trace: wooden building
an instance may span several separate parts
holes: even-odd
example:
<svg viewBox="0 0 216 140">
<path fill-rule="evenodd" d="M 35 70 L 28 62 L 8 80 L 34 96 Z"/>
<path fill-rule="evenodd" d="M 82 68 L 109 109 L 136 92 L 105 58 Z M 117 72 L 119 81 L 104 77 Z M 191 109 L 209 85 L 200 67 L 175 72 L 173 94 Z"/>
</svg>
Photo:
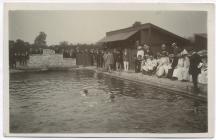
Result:
<svg viewBox="0 0 216 140">
<path fill-rule="evenodd" d="M 179 47 L 184 46 L 189 44 L 190 43 L 189 40 L 188 40 L 177 35 L 161 28 L 157 26 L 150 23 L 145 23 L 147 24 L 134 25 L 130 27 L 113 31 L 108 32 L 106 33 L 106 37 L 99 41 L 105 43 L 108 48 L 132 48 L 136 49 L 135 46 L 135 42 L 138 41 L 142 44 L 146 44 L 150 46 L 153 52 L 160 50 L 160 47 L 163 43 L 167 45 L 168 46 L 170 46 L 172 42 L 176 42 Z"/>
<path fill-rule="evenodd" d="M 203 50 L 203 49 L 207 50 L 207 34 L 203 33 L 199 33 L 201 34 L 195 34 L 195 38 L 194 47 L 198 50 Z"/>
<path fill-rule="evenodd" d="M 187 46 L 190 42 L 190 41 L 175 34 L 170 32 L 150 23 L 143 24 L 139 23 L 138 24 L 134 23 L 133 26 L 126 28 L 113 31 L 107 32 L 105 37 L 98 42 L 105 44 L 104 45 L 108 48 L 112 49 L 114 48 L 121 49 L 121 50 L 125 48 L 129 49 L 131 60 L 132 61 L 134 56 L 136 53 L 136 42 L 139 42 L 139 44 L 146 44 L 150 46 L 153 53 L 154 54 L 156 54 L 159 50 L 160 52 L 161 46 L 162 44 L 166 44 L 167 46 L 168 51 L 171 51 L 171 43 L 176 42 L 179 47 Z M 133 67 L 130 64 L 130 68 Z"/>
</svg>

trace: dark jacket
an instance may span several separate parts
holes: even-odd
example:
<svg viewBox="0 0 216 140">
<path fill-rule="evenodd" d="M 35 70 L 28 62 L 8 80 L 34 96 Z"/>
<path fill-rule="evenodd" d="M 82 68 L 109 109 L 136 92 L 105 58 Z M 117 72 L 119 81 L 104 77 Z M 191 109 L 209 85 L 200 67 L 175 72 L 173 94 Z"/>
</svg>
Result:
<svg viewBox="0 0 216 140">
<path fill-rule="evenodd" d="M 175 56 L 173 59 L 173 61 L 171 65 L 172 69 L 175 69 L 176 65 L 177 67 L 178 61 L 178 57 Z"/>
<path fill-rule="evenodd" d="M 122 53 L 117 53 L 116 58 L 116 62 L 121 63 L 123 62 Z"/>
<path fill-rule="evenodd" d="M 129 54 L 127 53 L 128 54 L 123 53 L 123 61 L 129 61 Z"/>
<path fill-rule="evenodd" d="M 197 74 L 197 76 L 200 72 L 201 74 L 201 70 L 202 69 L 198 68 L 199 63 L 203 62 L 201 61 L 201 57 L 196 53 L 195 53 L 190 57 L 190 61 L 189 74 L 194 75 L 192 74 Z"/>
<path fill-rule="evenodd" d="M 148 50 L 144 50 L 144 55 L 153 55 L 152 51 L 149 49 Z"/>
</svg>

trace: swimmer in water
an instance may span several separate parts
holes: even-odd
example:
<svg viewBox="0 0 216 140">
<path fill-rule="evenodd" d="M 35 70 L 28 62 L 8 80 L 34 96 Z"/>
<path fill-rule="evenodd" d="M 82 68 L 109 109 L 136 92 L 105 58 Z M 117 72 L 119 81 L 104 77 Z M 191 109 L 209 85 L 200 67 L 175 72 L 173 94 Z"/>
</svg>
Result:
<svg viewBox="0 0 216 140">
<path fill-rule="evenodd" d="M 111 91 L 109 94 L 109 98 L 110 102 L 114 102 L 115 96 Z"/>
<path fill-rule="evenodd" d="M 88 94 L 88 90 L 87 89 L 83 89 L 83 91 L 81 93 L 82 96 L 87 96 Z"/>
</svg>

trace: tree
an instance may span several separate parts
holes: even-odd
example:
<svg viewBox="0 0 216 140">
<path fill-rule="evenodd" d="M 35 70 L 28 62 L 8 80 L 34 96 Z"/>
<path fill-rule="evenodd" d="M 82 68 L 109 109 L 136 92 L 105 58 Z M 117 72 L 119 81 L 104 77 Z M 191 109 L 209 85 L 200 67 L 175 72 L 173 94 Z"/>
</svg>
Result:
<svg viewBox="0 0 216 140">
<path fill-rule="evenodd" d="M 15 45 L 15 41 L 11 40 L 9 40 L 9 48 L 14 48 Z"/>
<path fill-rule="evenodd" d="M 69 45 L 67 41 L 63 41 L 59 43 L 60 47 L 65 47 L 69 46 Z"/>
<path fill-rule="evenodd" d="M 37 47 L 42 47 L 42 48 L 46 47 L 46 35 L 47 37 L 46 33 L 42 32 L 41 31 L 37 37 L 36 37 L 34 41 L 34 45 Z"/>
<path fill-rule="evenodd" d="M 25 49 L 25 42 L 23 40 L 19 39 L 17 39 L 15 43 L 15 49 L 21 51 Z"/>
</svg>

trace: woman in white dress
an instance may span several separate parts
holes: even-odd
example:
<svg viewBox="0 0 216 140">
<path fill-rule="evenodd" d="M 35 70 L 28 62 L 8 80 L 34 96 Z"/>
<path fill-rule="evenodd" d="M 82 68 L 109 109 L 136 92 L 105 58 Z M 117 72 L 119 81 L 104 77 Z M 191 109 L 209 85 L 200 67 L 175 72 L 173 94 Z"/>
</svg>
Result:
<svg viewBox="0 0 216 140">
<path fill-rule="evenodd" d="M 184 49 L 180 54 L 180 56 L 178 60 L 178 63 L 176 67 L 173 72 L 173 77 L 178 79 L 179 80 L 184 81 L 188 81 L 189 79 L 189 71 L 190 61 L 188 57 L 188 52 Z"/>
<path fill-rule="evenodd" d="M 207 57 L 206 55 L 203 59 L 202 57 L 202 63 L 203 61 L 202 65 L 201 72 L 198 76 L 198 82 L 203 84 L 207 84 L 208 79 L 207 76 L 208 71 L 207 62 Z"/>
</svg>

